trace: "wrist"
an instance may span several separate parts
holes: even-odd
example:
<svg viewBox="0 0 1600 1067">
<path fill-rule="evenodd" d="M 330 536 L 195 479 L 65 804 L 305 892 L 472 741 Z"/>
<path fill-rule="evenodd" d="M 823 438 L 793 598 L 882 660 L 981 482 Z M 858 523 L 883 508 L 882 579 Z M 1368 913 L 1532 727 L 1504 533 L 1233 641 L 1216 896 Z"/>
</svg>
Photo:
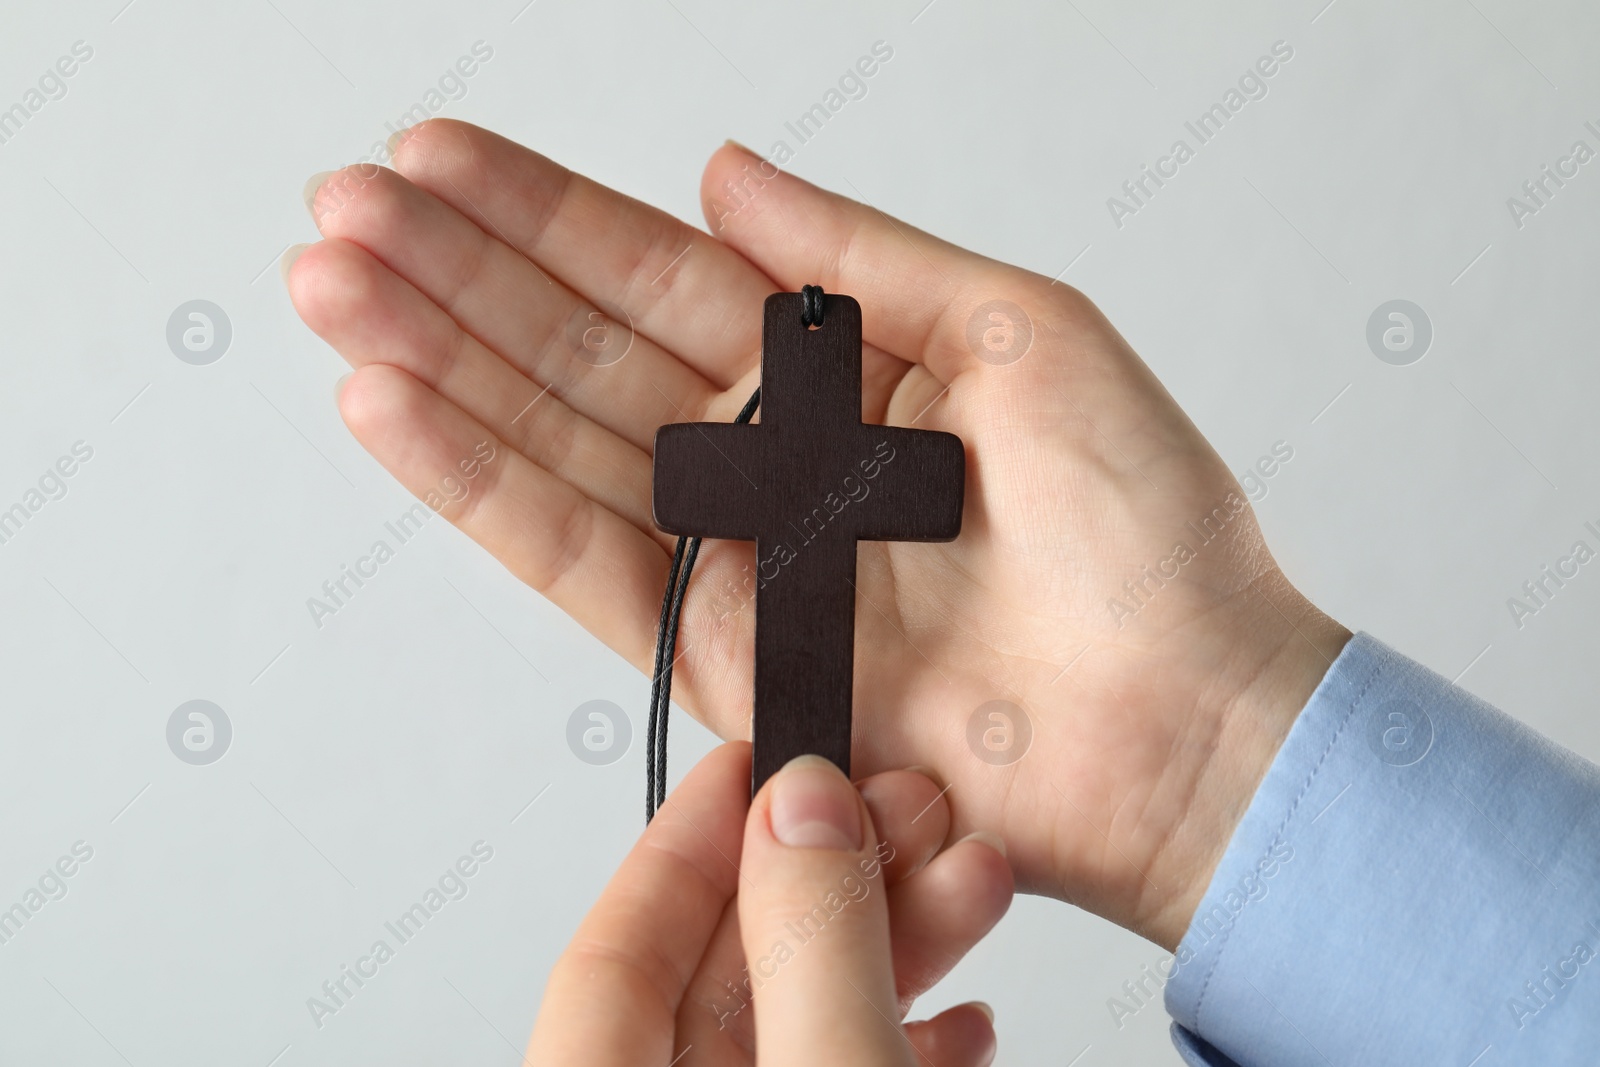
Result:
<svg viewBox="0 0 1600 1067">
<path fill-rule="evenodd" d="M 1212 684 L 1198 691 L 1196 706 L 1204 743 L 1185 748 L 1198 753 L 1185 773 L 1191 791 L 1181 817 L 1168 830 L 1151 866 L 1151 880 L 1160 890 L 1150 893 L 1135 930 L 1173 951 L 1185 933 L 1235 831 L 1297 717 L 1352 635 L 1350 631 L 1312 605 L 1276 570 L 1241 593 L 1233 625 L 1222 627 L 1213 653 Z"/>
</svg>

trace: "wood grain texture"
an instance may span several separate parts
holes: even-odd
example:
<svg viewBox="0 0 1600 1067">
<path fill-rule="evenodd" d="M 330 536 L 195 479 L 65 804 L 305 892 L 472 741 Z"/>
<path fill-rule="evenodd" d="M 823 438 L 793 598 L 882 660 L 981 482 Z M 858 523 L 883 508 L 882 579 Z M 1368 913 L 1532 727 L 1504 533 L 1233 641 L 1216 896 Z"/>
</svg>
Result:
<svg viewBox="0 0 1600 1067">
<path fill-rule="evenodd" d="M 856 542 L 860 540 L 950 541 L 960 533 L 966 461 L 960 438 L 944 433 L 861 423 L 861 308 L 851 296 L 825 295 L 824 325 L 813 330 L 801 324 L 802 295 L 782 292 L 767 298 L 764 311 L 760 423 L 746 426 L 695 423 L 662 426 L 655 437 L 653 511 L 655 524 L 670 534 L 756 541 L 757 569 L 750 577 L 756 600 L 753 791 L 794 756 L 809 753 L 825 755 L 849 775 L 851 751 Z"/>
</svg>

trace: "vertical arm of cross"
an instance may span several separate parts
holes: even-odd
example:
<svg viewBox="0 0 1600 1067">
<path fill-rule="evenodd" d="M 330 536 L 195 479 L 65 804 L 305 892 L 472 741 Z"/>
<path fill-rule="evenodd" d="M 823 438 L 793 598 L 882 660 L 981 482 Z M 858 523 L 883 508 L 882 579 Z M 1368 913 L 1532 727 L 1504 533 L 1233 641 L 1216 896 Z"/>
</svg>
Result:
<svg viewBox="0 0 1600 1067">
<path fill-rule="evenodd" d="M 831 294 L 824 296 L 824 324 L 813 330 L 800 324 L 802 300 L 799 294 L 781 293 L 768 296 L 764 311 L 761 422 L 768 427 L 790 433 L 800 446 L 811 439 L 841 445 L 842 435 L 859 424 L 861 409 L 861 307 L 853 297 Z"/>
</svg>

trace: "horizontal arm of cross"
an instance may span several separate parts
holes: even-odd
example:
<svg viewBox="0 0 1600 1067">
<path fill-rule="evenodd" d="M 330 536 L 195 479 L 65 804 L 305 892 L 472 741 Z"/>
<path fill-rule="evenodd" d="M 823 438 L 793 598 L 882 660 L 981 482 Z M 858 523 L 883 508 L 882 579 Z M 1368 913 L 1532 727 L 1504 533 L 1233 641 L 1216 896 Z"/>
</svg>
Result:
<svg viewBox="0 0 1600 1067">
<path fill-rule="evenodd" d="M 758 426 L 711 423 L 679 423 L 660 427 L 655 438 L 655 471 L 652 507 L 655 524 L 668 534 L 754 541 L 759 534 L 760 488 L 766 470 L 764 437 Z"/>
<path fill-rule="evenodd" d="M 872 455 L 876 476 L 863 484 L 870 492 L 854 518 L 856 537 L 861 540 L 940 542 L 954 540 L 960 532 L 964 500 L 965 456 L 962 440 L 952 433 L 863 424 L 858 431 L 861 455 Z"/>
</svg>

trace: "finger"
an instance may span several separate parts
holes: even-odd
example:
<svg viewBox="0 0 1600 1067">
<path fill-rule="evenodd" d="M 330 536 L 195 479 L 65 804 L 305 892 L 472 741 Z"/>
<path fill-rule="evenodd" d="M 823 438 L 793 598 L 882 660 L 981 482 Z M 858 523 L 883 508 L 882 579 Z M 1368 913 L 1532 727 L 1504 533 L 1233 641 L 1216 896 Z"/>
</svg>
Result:
<svg viewBox="0 0 1600 1067">
<path fill-rule="evenodd" d="M 486 232 L 454 208 L 389 169 L 354 167 L 332 173 L 315 189 L 312 211 L 324 236 L 357 243 L 437 305 L 469 335 L 577 411 L 645 450 L 657 425 L 680 420 L 684 411 L 699 417 L 719 394 L 703 377 L 646 337 L 633 335 L 625 322 L 609 322 L 591 303 L 584 301 L 491 231 Z"/>
<path fill-rule="evenodd" d="M 905 360 L 920 362 L 946 385 L 961 371 L 985 365 L 967 339 L 967 322 L 984 302 L 1001 296 L 1026 306 L 1050 288 L 1048 279 L 977 255 L 893 219 L 873 207 L 821 189 L 766 162 L 730 142 L 711 157 L 701 183 L 708 218 L 720 238 L 788 290 L 808 283 L 853 296 L 872 313 L 862 316 L 866 340 Z M 754 168 L 764 184 L 730 212 L 718 195 L 729 180 Z"/>
<path fill-rule="evenodd" d="M 672 1062 L 679 1055 L 673 1022 L 686 984 L 735 889 L 750 769 L 750 746 L 737 742 L 722 746 L 697 765 L 672 794 L 623 863 L 553 969 L 530 1043 L 529 1059 L 536 1064 L 599 1064 L 603 1067 Z"/>
<path fill-rule="evenodd" d="M 997 1036 L 993 1026 L 993 1010 L 981 1002 L 972 1002 L 951 1008 L 928 1020 L 907 1024 L 905 1029 L 912 1044 L 919 1054 L 919 1063 L 937 1065 L 941 1067 L 986 1067 L 993 1062 L 997 1048 Z"/>
<path fill-rule="evenodd" d="M 870 814 L 880 843 L 887 884 L 892 885 L 922 869 L 942 848 L 949 830 L 951 816 L 944 790 L 925 774 L 915 770 L 894 770 L 872 776 L 856 784 Z"/>
<path fill-rule="evenodd" d="M 405 176 L 528 257 L 555 278 L 601 306 L 612 305 L 631 318 L 634 328 L 673 352 L 720 389 L 729 388 L 755 364 L 760 350 L 761 304 L 773 289 L 770 280 L 723 244 L 659 210 L 603 186 L 509 140 L 468 124 L 435 118 L 414 127 L 395 152 L 394 167 Z"/>
<path fill-rule="evenodd" d="M 511 573 L 543 595 L 642 672 L 652 671 L 657 620 L 670 559 L 655 531 L 647 532 L 509 447 L 474 418 L 401 369 L 381 363 L 361 367 L 345 382 L 340 395 L 341 414 L 359 443 L 419 499 L 441 495 L 441 481 L 484 440 L 498 444 L 497 457 L 474 482 L 461 506 L 443 510 L 452 523 L 496 557 Z M 741 736 L 748 728 L 748 706 L 730 695 L 750 692 L 755 589 L 754 546 L 748 542 L 713 541 L 702 550 L 684 611 L 673 698 L 721 736 Z"/>
<path fill-rule="evenodd" d="M 694 1067 L 748 1061 L 754 1054 L 754 1013 L 750 1009 L 753 992 L 740 938 L 736 907 L 729 907 L 686 993 L 678 1017 L 678 1030 L 685 1044 L 695 1046 Z M 919 772 L 899 770 L 872 776 L 857 785 L 881 842 L 889 844 L 892 851 L 882 862 L 884 882 L 891 885 L 918 872 L 939 849 L 949 829 L 949 811 L 938 786 Z M 902 937 L 891 896 L 891 929 L 897 931 L 891 942 L 895 972 L 899 977 L 902 955 L 917 973 L 930 973 L 929 960 L 948 958 L 949 950 L 944 932 L 919 919 L 906 926 Z M 908 993 L 912 999 L 924 991 L 925 986 Z M 907 990 L 899 994 L 908 1005 Z M 954 929 L 965 930 L 965 920 Z"/>
<path fill-rule="evenodd" d="M 644 451 L 573 411 L 484 347 L 427 298 L 358 245 L 335 238 L 309 248 L 293 264 L 289 279 L 290 296 L 304 321 L 357 368 L 377 363 L 396 365 L 431 388 L 536 463 L 665 544 L 667 540 L 656 531 L 649 514 L 650 459 Z"/>
<path fill-rule="evenodd" d="M 736 900 L 726 908 L 698 969 L 685 990 L 676 1019 L 677 1032 L 684 1045 L 696 1051 L 682 1067 L 721 1067 L 755 1062 L 754 991 L 753 980 L 745 963 Z"/>
<path fill-rule="evenodd" d="M 863 800 L 838 769 L 820 757 L 808 756 L 791 761 L 759 791 L 746 824 L 738 910 L 742 941 L 754 984 L 758 1062 L 764 1067 L 817 1064 L 911 1064 L 913 1052 L 897 1022 L 886 903 L 873 828 Z"/>
<path fill-rule="evenodd" d="M 440 512 L 494 555 L 511 573 L 544 595 L 643 671 L 653 655 L 655 615 L 668 569 L 666 552 L 636 527 L 511 448 L 473 418 L 404 371 L 382 363 L 358 368 L 344 385 L 339 398 L 341 414 L 357 440 L 414 495 L 423 500 L 440 495 L 445 476 L 459 478 L 458 465 L 487 441 L 494 457 L 480 466 L 462 499 Z"/>
<path fill-rule="evenodd" d="M 506 462 L 492 466 L 463 507 L 448 512 L 453 522 L 511 570 L 643 672 L 651 669 L 655 631 L 671 540 L 654 526 L 649 513 L 649 462 L 643 454 L 548 396 L 519 394 L 516 381 L 507 380 L 501 389 L 449 388 L 449 372 L 428 366 L 423 345 L 406 341 L 398 316 L 363 314 L 358 322 L 339 310 L 338 287 L 324 294 L 317 279 L 329 273 L 314 269 L 320 257 L 357 259 L 380 280 L 361 284 L 406 286 L 360 247 L 336 239 L 311 247 L 295 262 L 290 285 L 306 320 L 358 367 L 341 392 L 341 413 L 360 443 L 418 498 L 439 490 L 441 479 L 482 440 L 501 442 Z M 746 542 L 709 542 L 699 557 L 694 591 L 686 601 L 675 691 L 683 706 L 724 736 L 736 736 L 748 721 L 736 704 L 711 699 L 717 693 L 750 692 L 748 649 L 754 624 L 754 545 Z M 472 413 L 385 359 L 403 363 L 458 395 L 472 393 L 479 409 Z M 421 300 L 421 317 L 448 319 L 435 307 Z M 498 434 L 486 427 L 486 420 L 507 428 Z"/>
<path fill-rule="evenodd" d="M 938 983 L 999 922 L 1009 908 L 1014 892 L 1013 877 L 998 836 L 980 832 L 963 839 L 935 857 L 925 868 L 887 890 L 894 954 L 896 987 L 902 1017 L 913 1001 Z"/>
</svg>

